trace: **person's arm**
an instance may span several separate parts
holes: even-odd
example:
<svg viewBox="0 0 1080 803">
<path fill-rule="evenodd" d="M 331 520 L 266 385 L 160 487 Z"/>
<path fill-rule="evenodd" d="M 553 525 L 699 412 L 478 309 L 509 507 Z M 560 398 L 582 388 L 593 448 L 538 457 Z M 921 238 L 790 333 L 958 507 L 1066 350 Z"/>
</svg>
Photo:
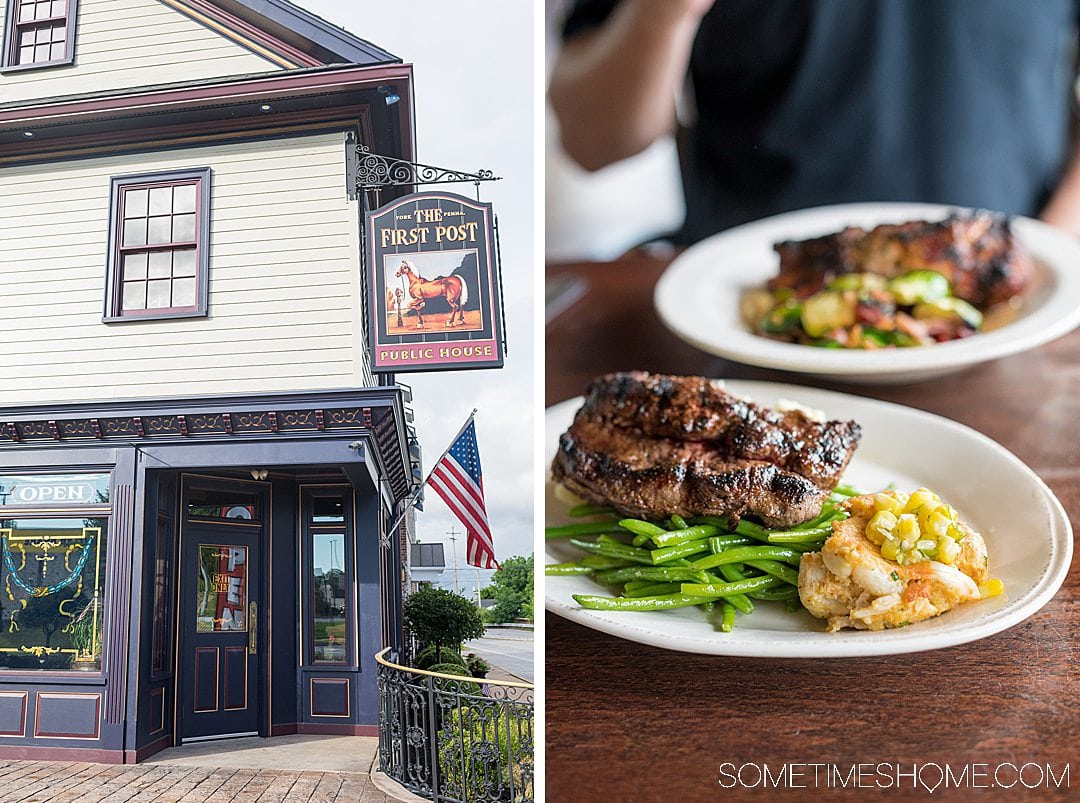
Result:
<svg viewBox="0 0 1080 803">
<path fill-rule="evenodd" d="M 567 153 L 586 169 L 595 170 L 640 152 L 665 133 L 673 131 L 675 120 L 675 97 L 684 80 L 690 56 L 690 50 L 702 16 L 713 4 L 714 0 L 623 0 L 600 29 L 571 38 L 563 48 L 553 69 L 548 94 L 560 124 L 563 145 Z"/>
</svg>

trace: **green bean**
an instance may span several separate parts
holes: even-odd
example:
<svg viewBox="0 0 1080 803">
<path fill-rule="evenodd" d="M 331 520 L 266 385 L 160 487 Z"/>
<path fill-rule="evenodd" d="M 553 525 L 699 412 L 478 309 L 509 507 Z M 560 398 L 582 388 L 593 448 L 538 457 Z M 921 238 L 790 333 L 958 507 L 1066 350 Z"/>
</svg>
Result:
<svg viewBox="0 0 1080 803">
<path fill-rule="evenodd" d="M 629 580 L 648 580 L 660 582 L 673 582 L 688 581 L 707 582 L 707 578 L 704 573 L 683 567 L 662 567 L 633 566 L 609 570 L 597 573 L 594 579 L 606 585 L 622 584 Z"/>
<path fill-rule="evenodd" d="M 588 552 L 640 564 L 652 565 L 652 559 L 649 551 L 635 548 L 628 545 L 616 542 L 593 542 L 572 538 L 569 543 Z"/>
<path fill-rule="evenodd" d="M 618 568 L 629 565 L 633 565 L 629 561 L 617 559 L 601 555 L 586 555 L 579 559 L 579 563 L 595 570 Z"/>
<path fill-rule="evenodd" d="M 548 564 L 545 568 L 545 574 L 553 576 L 587 574 L 595 571 L 620 568 L 635 564 L 629 561 L 617 559 L 600 555 L 586 555 L 576 561 L 566 562 L 555 564 Z"/>
<path fill-rule="evenodd" d="M 761 542 L 767 543 L 769 534 L 767 530 L 762 526 L 744 519 L 739 521 L 735 529 L 735 533 L 744 536 L 749 537 Z"/>
<path fill-rule="evenodd" d="M 568 538 L 584 535 L 595 535 L 599 534 L 624 532 L 617 522 L 585 522 L 574 524 L 545 528 L 545 537 L 549 539 Z"/>
<path fill-rule="evenodd" d="M 664 528 L 652 523 L 643 520 L 626 518 L 619 521 L 618 523 L 620 527 L 633 533 L 640 535 L 645 535 L 650 537 L 668 532 Z"/>
<path fill-rule="evenodd" d="M 570 510 L 568 515 L 572 517 L 580 517 L 605 514 L 608 515 L 613 515 L 617 512 L 613 508 L 606 506 L 598 505 L 590 503 L 584 503 L 574 507 Z"/>
<path fill-rule="evenodd" d="M 729 602 L 725 601 L 722 606 L 722 619 L 720 627 L 721 632 L 731 632 L 734 626 L 735 614 L 735 607 Z"/>
<path fill-rule="evenodd" d="M 785 608 L 788 613 L 795 613 L 800 608 L 800 604 L 796 602 L 797 598 L 793 597 L 786 600 L 785 603 Z"/>
<path fill-rule="evenodd" d="M 708 596 L 693 596 L 681 593 L 632 598 L 622 597 L 608 597 L 593 595 L 576 594 L 572 596 L 582 607 L 595 610 L 626 611 L 647 611 L 666 610 L 693 606 L 713 601 L 716 597 L 712 595 Z"/>
<path fill-rule="evenodd" d="M 601 534 L 597 536 L 596 541 L 599 543 L 615 544 L 622 545 L 627 545 L 627 542 L 622 538 L 617 538 L 610 534 Z M 617 534 L 625 537 L 626 533 L 621 532 Z"/>
<path fill-rule="evenodd" d="M 757 592 L 753 592 L 745 595 L 728 595 L 725 599 L 737 607 L 742 613 L 747 614 L 751 613 L 754 608 L 751 598 L 756 596 Z M 734 582 L 749 579 L 738 567 L 738 564 L 725 564 L 718 567 L 723 579 L 729 582 Z"/>
<path fill-rule="evenodd" d="M 729 596 L 733 594 L 746 593 L 770 586 L 777 581 L 768 575 L 734 582 L 705 584 L 683 583 L 681 589 L 683 594 L 693 596 L 720 597 Z"/>
<path fill-rule="evenodd" d="M 698 525 L 691 527 L 685 527 L 681 529 L 669 531 L 650 537 L 657 548 L 672 546 L 717 535 L 719 531 L 715 526 L 707 525 Z"/>
<path fill-rule="evenodd" d="M 755 543 L 755 539 L 735 534 L 730 535 L 710 537 L 709 542 L 710 550 L 713 554 L 717 554 L 733 546 L 749 545 Z"/>
<path fill-rule="evenodd" d="M 711 554 L 692 562 L 691 567 L 695 569 L 707 569 L 730 563 L 743 563 L 755 559 L 759 560 L 763 559 L 776 560 L 798 563 L 802 555 L 794 550 L 781 547 L 771 546 L 741 546 L 728 549 L 717 554 Z"/>
<path fill-rule="evenodd" d="M 670 518 L 670 522 L 673 530 L 679 530 L 687 528 L 687 522 L 683 517 L 677 514 L 673 514 Z"/>
<path fill-rule="evenodd" d="M 624 596 L 629 598 L 640 597 L 647 597 L 677 593 L 679 592 L 680 584 L 677 582 L 669 583 L 653 583 L 630 590 L 624 591 Z"/>
<path fill-rule="evenodd" d="M 684 558 L 708 550 L 708 541 L 704 539 L 659 549 L 650 550 L 651 560 L 654 565 L 661 564 L 676 558 Z"/>
<path fill-rule="evenodd" d="M 554 564 L 549 564 L 545 566 L 545 574 L 550 576 L 583 575 L 593 573 L 593 569 L 582 565 L 577 561 Z"/>
<path fill-rule="evenodd" d="M 818 541 L 822 541 L 832 534 L 832 527 L 830 526 L 799 531 L 781 532 L 769 532 L 767 538 L 769 543 L 788 543 Z"/>
<path fill-rule="evenodd" d="M 798 571 L 789 566 L 777 561 L 767 560 L 747 560 L 746 564 L 777 578 L 793 586 L 798 586 Z"/>
<path fill-rule="evenodd" d="M 732 582 L 749 578 L 740 568 L 741 564 L 723 564 L 717 567 L 724 580 Z"/>
<path fill-rule="evenodd" d="M 754 611 L 754 605 L 747 595 L 743 594 L 729 594 L 723 596 L 722 599 L 736 607 L 741 612 L 748 615 Z M 723 582 L 714 575 L 712 575 L 704 572 L 706 584 L 713 584 Z"/>
</svg>

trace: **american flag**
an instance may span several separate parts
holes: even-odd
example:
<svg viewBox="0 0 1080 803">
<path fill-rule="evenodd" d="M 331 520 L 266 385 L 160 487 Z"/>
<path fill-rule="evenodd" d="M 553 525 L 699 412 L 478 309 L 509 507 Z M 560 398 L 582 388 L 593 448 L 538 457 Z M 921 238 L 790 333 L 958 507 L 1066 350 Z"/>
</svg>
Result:
<svg viewBox="0 0 1080 803">
<path fill-rule="evenodd" d="M 501 568 L 495 559 L 492 539 L 488 524 L 484 498 L 482 474 L 476 439 L 474 422 L 472 417 L 431 472 L 428 482 L 462 523 L 467 531 L 467 564 L 482 568 Z"/>
</svg>

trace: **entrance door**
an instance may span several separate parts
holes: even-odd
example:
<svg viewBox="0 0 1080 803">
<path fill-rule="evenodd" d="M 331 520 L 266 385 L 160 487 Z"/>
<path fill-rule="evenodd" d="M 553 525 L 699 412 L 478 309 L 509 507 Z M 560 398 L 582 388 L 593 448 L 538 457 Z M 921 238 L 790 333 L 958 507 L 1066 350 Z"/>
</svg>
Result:
<svg viewBox="0 0 1080 803">
<path fill-rule="evenodd" d="M 180 734 L 183 740 L 259 734 L 261 691 L 258 652 L 261 648 L 261 562 L 262 524 L 246 521 L 203 521 L 185 516 L 181 537 L 182 556 L 180 646 L 178 676 L 182 690 L 180 697 Z"/>
</svg>

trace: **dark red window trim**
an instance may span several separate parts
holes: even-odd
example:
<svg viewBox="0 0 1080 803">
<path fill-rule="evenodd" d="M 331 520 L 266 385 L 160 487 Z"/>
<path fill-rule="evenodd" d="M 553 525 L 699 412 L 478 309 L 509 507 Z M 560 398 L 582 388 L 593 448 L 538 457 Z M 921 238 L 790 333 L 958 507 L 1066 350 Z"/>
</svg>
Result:
<svg viewBox="0 0 1080 803">
<path fill-rule="evenodd" d="M 117 177 L 112 179 L 109 226 L 109 248 L 104 321 L 109 322 L 203 316 L 207 315 L 210 194 L 210 167 L 170 172 Z M 179 284 L 193 278 L 195 283 L 192 304 L 145 308 L 151 283 L 169 281 L 170 304 Z M 171 189 L 169 212 L 155 214 L 150 201 L 152 191 L 161 189 Z M 144 290 L 144 309 L 124 309 L 125 287 L 136 288 L 140 284 Z M 192 212 L 185 208 L 177 210 L 175 188 L 195 186 L 195 196 Z M 193 215 L 193 238 L 174 239 L 177 219 Z M 150 276 L 150 265 L 153 255 L 168 254 L 168 275 Z M 128 225 L 137 226 L 144 221 L 142 241 L 126 242 L 125 230 Z M 146 206 L 131 214 L 126 204 L 137 192 L 145 192 Z M 168 226 L 168 238 L 151 238 L 148 230 L 156 219 Z M 128 265 L 146 255 L 141 275 L 131 276 Z M 193 275 L 190 267 L 178 267 L 177 255 L 188 255 L 182 260 L 193 262 Z"/>
<path fill-rule="evenodd" d="M 6 5 L 6 12 L 2 58 L 0 69 L 4 72 L 67 65 L 73 64 L 78 0 L 67 0 L 65 14 L 35 20 L 19 21 L 19 14 L 24 4 L 33 3 L 37 0 L 10 0 Z M 21 62 L 20 57 L 20 41 L 23 32 L 57 26 L 63 22 L 64 40 L 64 54 L 59 58 L 53 58 L 43 61 Z"/>
</svg>

